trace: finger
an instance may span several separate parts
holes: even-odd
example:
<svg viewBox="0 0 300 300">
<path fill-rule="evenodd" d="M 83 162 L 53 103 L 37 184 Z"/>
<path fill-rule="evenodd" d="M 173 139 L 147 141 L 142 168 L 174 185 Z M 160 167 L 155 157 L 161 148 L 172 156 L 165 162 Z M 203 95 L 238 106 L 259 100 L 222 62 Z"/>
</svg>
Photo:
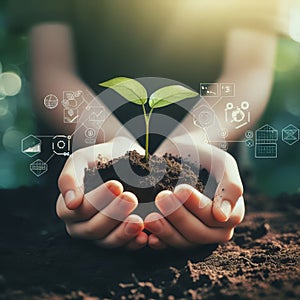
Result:
<svg viewBox="0 0 300 300">
<path fill-rule="evenodd" d="M 103 247 L 108 248 L 114 248 L 123 246 L 127 244 L 137 236 L 143 230 L 144 226 L 142 218 L 136 215 L 129 215 L 120 225 L 107 236 L 103 239 L 97 242 L 97 244 Z"/>
<path fill-rule="evenodd" d="M 210 227 L 234 227 L 242 221 L 245 212 L 244 205 L 243 197 L 240 197 L 234 209 L 231 214 L 230 218 L 225 222 L 218 222 L 212 214 L 212 207 L 213 203 L 212 200 L 205 195 L 201 193 L 196 189 L 189 185 L 185 184 L 177 185 L 174 191 L 174 196 L 183 204 L 186 209 L 196 217 L 201 220 L 204 224 Z"/>
<path fill-rule="evenodd" d="M 189 248 L 194 246 L 193 244 L 185 239 L 163 216 L 157 213 L 151 213 L 144 219 L 145 228 L 152 232 L 156 237 L 164 243 L 172 247 L 179 248 Z"/>
<path fill-rule="evenodd" d="M 67 231 L 71 236 L 80 238 L 85 239 L 101 239 L 105 237 L 131 213 L 136 207 L 138 203 L 136 198 L 134 194 L 127 192 L 123 192 L 120 196 L 115 198 L 110 204 L 101 211 L 91 218 L 90 220 L 78 223 L 67 224 Z"/>
<path fill-rule="evenodd" d="M 167 248 L 168 246 L 155 235 L 153 234 L 151 234 L 148 239 L 148 241 L 149 247 L 150 247 L 155 250 L 163 250 Z"/>
<path fill-rule="evenodd" d="M 70 209 L 74 209 L 78 208 L 81 204 L 83 199 L 84 191 L 83 183 L 84 181 L 85 170 L 88 166 L 88 161 L 85 154 L 84 150 L 78 150 L 71 155 L 68 159 L 59 177 L 58 181 L 58 185 L 66 205 Z"/>
<path fill-rule="evenodd" d="M 202 167 L 208 170 L 215 178 L 218 184 L 214 199 L 213 207 L 212 211 L 214 216 L 217 221 L 222 222 L 226 222 L 229 218 L 234 207 L 236 203 L 239 198 L 243 193 L 243 186 L 240 177 L 239 172 L 236 161 L 231 155 L 224 151 L 212 145 L 207 144 L 203 144 L 199 145 L 199 152 L 198 154 L 201 159 L 200 163 Z M 192 145 L 185 145 L 186 151 Z"/>
<path fill-rule="evenodd" d="M 123 192 L 123 187 L 120 182 L 112 180 L 105 183 L 101 185 L 95 189 L 86 194 L 82 203 L 76 210 L 70 210 L 67 206 L 61 194 L 58 199 L 56 208 L 58 216 L 66 223 L 70 223 L 88 220 L 98 212 L 104 208 Z"/>
<path fill-rule="evenodd" d="M 131 240 L 125 247 L 129 250 L 138 250 L 146 246 L 148 241 L 148 235 L 144 232 L 139 232 L 135 239 Z"/>
<path fill-rule="evenodd" d="M 214 216 L 217 221 L 221 222 L 225 222 L 229 219 L 236 204 L 238 200 L 243 194 L 243 186 L 240 177 L 237 164 L 235 160 L 231 155 L 227 154 L 225 158 L 224 164 L 225 162 L 224 174 L 218 185 L 214 198 L 212 211 Z"/>
<path fill-rule="evenodd" d="M 179 206 L 178 203 L 180 203 L 173 193 L 164 193 L 160 192 L 157 196 L 155 200 L 157 207 L 178 232 L 188 241 L 192 243 L 201 244 L 207 244 L 219 242 L 222 242 L 231 238 L 232 234 L 232 228 L 212 228 L 207 226 L 198 218 L 192 214 L 182 205 Z M 173 210 L 173 207 L 177 207 L 180 206 L 175 210 Z M 170 214 L 169 211 L 172 211 Z"/>
</svg>

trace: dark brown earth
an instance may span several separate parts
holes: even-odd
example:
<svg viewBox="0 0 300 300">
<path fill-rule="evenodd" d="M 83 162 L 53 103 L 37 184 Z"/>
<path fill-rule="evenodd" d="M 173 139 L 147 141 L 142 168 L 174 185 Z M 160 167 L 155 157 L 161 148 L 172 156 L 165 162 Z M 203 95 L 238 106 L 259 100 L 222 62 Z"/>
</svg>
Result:
<svg viewBox="0 0 300 300">
<path fill-rule="evenodd" d="M 61 221 L 55 216 L 55 203 L 58 191 L 52 186 L 0 191 L 1 206 L 0 219 L 0 299 L 33 300 L 47 299 L 56 300 L 67 299 L 71 300 L 122 299 L 256 299 L 300 299 L 300 268 L 299 263 L 300 245 L 300 195 L 284 195 L 274 198 L 253 194 L 245 194 L 247 206 L 247 215 L 244 222 L 237 228 L 233 240 L 225 244 L 206 246 L 195 250 L 182 252 L 171 249 L 163 252 L 156 252 L 148 248 L 133 253 L 122 250 L 107 250 L 101 249 L 86 241 L 75 240 L 68 237 Z"/>
<path fill-rule="evenodd" d="M 135 151 L 130 151 L 122 157 L 106 162 L 100 157 L 96 168 L 86 170 L 85 179 L 85 191 L 87 192 L 93 189 L 103 182 L 105 182 L 113 179 L 121 182 L 124 187 L 124 190 L 132 192 L 136 195 L 140 202 L 153 202 L 156 196 L 160 191 L 165 190 L 173 191 L 178 182 L 188 184 L 203 192 L 204 186 L 208 177 L 208 172 L 204 169 L 198 169 L 192 164 L 184 160 L 180 157 L 166 154 L 162 157 L 155 156 L 150 156 L 149 161 L 145 161 L 144 156 Z M 125 175 L 128 168 L 130 168 L 137 175 L 135 179 L 131 180 L 130 184 L 114 170 L 125 170 Z M 162 178 L 158 182 L 157 178 Z"/>
</svg>

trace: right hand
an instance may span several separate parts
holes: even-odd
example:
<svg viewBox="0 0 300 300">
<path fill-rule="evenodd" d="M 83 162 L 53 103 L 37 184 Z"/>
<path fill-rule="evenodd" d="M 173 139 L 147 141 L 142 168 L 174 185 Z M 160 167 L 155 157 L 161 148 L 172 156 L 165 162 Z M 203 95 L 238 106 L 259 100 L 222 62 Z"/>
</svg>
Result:
<svg viewBox="0 0 300 300">
<path fill-rule="evenodd" d="M 58 198 L 56 207 L 57 215 L 65 222 L 67 231 L 72 237 L 95 240 L 98 245 L 108 248 L 114 248 L 123 246 L 128 249 L 135 250 L 142 248 L 146 245 L 148 239 L 147 234 L 143 232 L 144 226 L 141 216 L 131 214 L 138 204 L 138 200 L 134 194 L 129 192 L 123 191 L 123 187 L 120 182 L 113 180 L 104 183 L 95 189 L 84 195 L 84 169 L 95 165 L 98 153 L 110 160 L 112 159 L 112 148 L 117 149 L 118 153 L 114 153 L 114 157 L 122 156 L 128 149 L 128 143 L 133 144 L 128 138 L 122 137 L 118 137 L 106 143 L 96 145 L 78 150 L 71 155 L 67 161 L 60 175 L 58 182 L 59 188 L 61 193 Z M 139 145 L 135 144 L 134 149 L 140 152 L 143 151 Z"/>
</svg>

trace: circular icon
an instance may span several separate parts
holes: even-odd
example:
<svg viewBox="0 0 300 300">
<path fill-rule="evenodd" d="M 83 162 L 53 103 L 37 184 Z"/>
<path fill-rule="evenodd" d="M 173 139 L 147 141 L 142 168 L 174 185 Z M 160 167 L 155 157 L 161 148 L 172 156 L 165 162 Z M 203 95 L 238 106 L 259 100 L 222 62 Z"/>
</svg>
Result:
<svg viewBox="0 0 300 300">
<path fill-rule="evenodd" d="M 0 74 L 0 95 L 9 96 L 13 96 L 19 93 L 20 89 L 21 89 L 22 83 L 20 78 L 16 73 L 10 72 L 5 72 Z"/>
<path fill-rule="evenodd" d="M 246 130 L 245 137 L 248 139 L 252 139 L 254 135 L 253 131 L 249 130 L 247 132 Z"/>
<path fill-rule="evenodd" d="M 220 137 L 224 138 L 228 137 L 228 132 L 226 128 L 222 128 L 220 131 Z"/>
<path fill-rule="evenodd" d="M 59 140 L 57 143 L 57 147 L 60 149 L 63 149 L 66 145 L 64 141 L 63 140 Z"/>
<path fill-rule="evenodd" d="M 45 107 L 47 107 L 49 109 L 53 109 L 57 107 L 58 103 L 58 99 L 55 95 L 51 94 L 47 95 L 44 99 L 44 103 Z"/>
<path fill-rule="evenodd" d="M 240 123 L 245 117 L 245 113 L 239 108 L 235 109 L 237 110 L 232 111 L 232 118 L 235 122 Z"/>
<path fill-rule="evenodd" d="M 215 115 L 212 109 L 205 105 L 202 105 L 194 110 L 193 113 L 194 116 L 193 121 L 194 125 L 195 125 L 202 128 L 209 127 L 213 125 L 215 121 Z"/>
<path fill-rule="evenodd" d="M 247 110 L 249 107 L 249 103 L 247 101 L 243 101 L 241 104 L 241 108 L 244 110 Z"/>
<path fill-rule="evenodd" d="M 85 135 L 86 137 L 90 138 L 95 136 L 96 134 L 94 129 L 92 128 L 88 128 L 87 130 L 86 128 Z"/>
<path fill-rule="evenodd" d="M 246 143 L 247 147 L 251 148 L 252 147 L 254 146 L 254 141 L 252 139 L 248 139 L 247 141 L 246 139 Z"/>
<path fill-rule="evenodd" d="M 226 104 L 226 109 L 230 110 L 233 109 L 233 103 L 230 102 Z"/>
</svg>

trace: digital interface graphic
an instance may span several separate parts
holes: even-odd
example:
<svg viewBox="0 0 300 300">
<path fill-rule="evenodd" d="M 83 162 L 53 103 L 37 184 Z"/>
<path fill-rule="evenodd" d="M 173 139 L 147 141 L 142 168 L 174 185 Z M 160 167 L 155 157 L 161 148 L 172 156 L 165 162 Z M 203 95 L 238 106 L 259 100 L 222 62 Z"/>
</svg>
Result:
<svg viewBox="0 0 300 300">
<path fill-rule="evenodd" d="M 244 139 L 240 140 L 228 140 L 228 131 L 232 128 L 239 130 L 251 122 L 251 105 L 247 100 L 237 101 L 234 97 L 236 88 L 235 83 L 200 83 L 200 100 L 191 113 L 193 120 L 195 126 L 204 130 L 205 142 L 209 143 L 213 143 L 222 150 L 227 151 L 229 147 L 229 143 L 243 143 L 247 149 L 253 149 L 253 157 L 257 159 L 273 159 L 278 157 L 278 151 L 279 133 L 277 129 L 267 124 L 255 130 L 255 134 L 251 129 L 244 132 Z M 105 107 L 95 99 L 91 102 L 86 100 L 82 91 L 64 91 L 61 97 L 51 94 L 47 95 L 44 99 L 44 104 L 47 109 L 54 110 L 60 104 L 63 108 L 63 114 L 62 118 L 64 123 L 72 123 L 76 124 L 76 128 L 73 134 L 68 136 L 59 134 L 51 136 L 38 136 L 31 134 L 21 140 L 21 150 L 23 154 L 32 158 L 41 154 L 43 149 L 42 143 L 42 139 L 46 138 L 51 140 L 51 148 L 53 153 L 49 159 L 45 161 L 38 159 L 31 163 L 29 168 L 32 173 L 38 177 L 46 173 L 48 169 L 48 163 L 55 156 L 68 157 L 72 152 L 72 137 L 80 132 L 81 137 L 80 140 L 81 146 L 76 145 L 76 149 L 96 144 L 98 134 L 101 132 L 102 137 L 105 134 L 101 128 L 106 119 L 109 115 L 106 111 Z M 291 146 L 299 141 L 299 128 L 292 124 L 290 124 L 281 129 L 281 141 L 287 145 Z M 209 99 L 213 97 L 217 99 L 217 103 L 224 102 L 224 112 L 223 117 L 226 125 L 227 123 L 229 128 L 219 128 L 220 117 L 214 110 L 214 106 Z M 217 132 L 211 139 L 207 136 L 207 131 L 212 131 Z M 84 108 L 82 114 L 79 115 L 80 106 Z"/>
</svg>

